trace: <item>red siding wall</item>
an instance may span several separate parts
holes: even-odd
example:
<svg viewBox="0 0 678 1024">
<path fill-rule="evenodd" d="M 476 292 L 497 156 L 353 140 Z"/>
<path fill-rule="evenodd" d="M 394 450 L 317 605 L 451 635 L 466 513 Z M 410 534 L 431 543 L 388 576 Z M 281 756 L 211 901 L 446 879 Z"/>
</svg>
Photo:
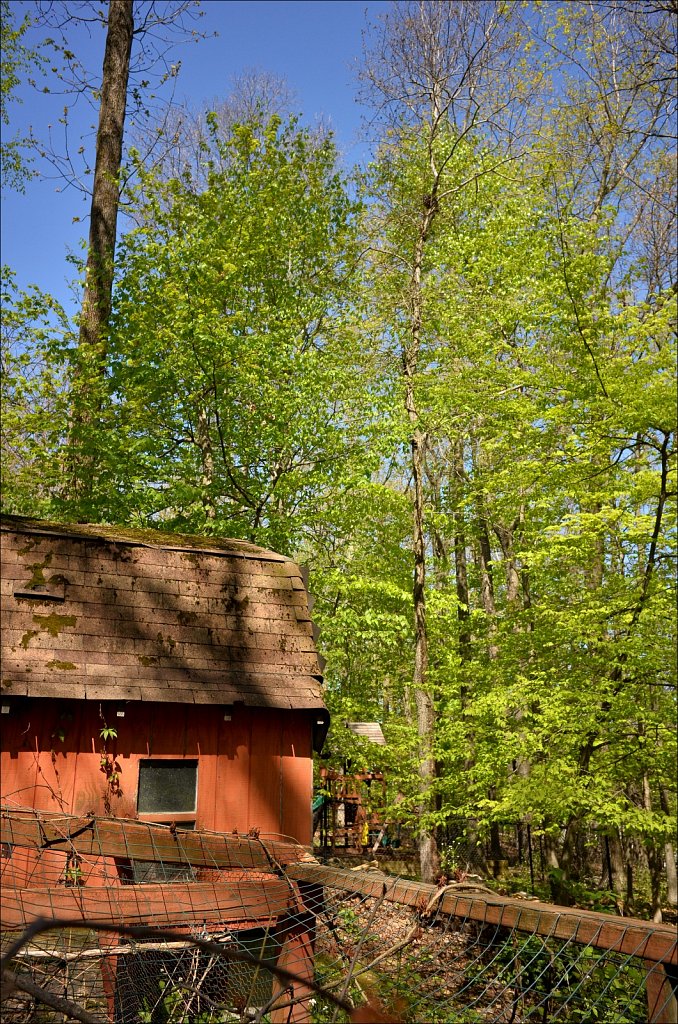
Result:
<svg viewBox="0 0 678 1024">
<path fill-rule="evenodd" d="M 228 710 L 232 721 L 224 721 L 223 706 L 140 703 L 127 703 L 124 718 L 116 717 L 116 707 L 94 701 L 35 699 L 12 702 L 11 714 L 2 716 L 0 771 L 3 802 L 69 813 L 106 813 L 107 782 L 101 768 L 102 724 L 116 728 L 119 736 L 106 744 L 120 768 L 120 793 L 109 792 L 110 812 L 119 817 L 136 817 L 138 763 L 143 757 L 198 759 L 198 787 L 196 828 L 221 831 L 260 829 L 262 833 L 285 834 L 306 845 L 311 841 L 312 761 L 311 741 L 312 717 L 309 713 L 237 706 Z"/>
</svg>

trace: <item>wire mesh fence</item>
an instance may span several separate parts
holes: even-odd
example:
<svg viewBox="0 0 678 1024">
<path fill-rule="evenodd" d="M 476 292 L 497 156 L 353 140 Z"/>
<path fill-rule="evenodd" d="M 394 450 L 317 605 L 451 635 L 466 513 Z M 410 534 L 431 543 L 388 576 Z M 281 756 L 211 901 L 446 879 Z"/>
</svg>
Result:
<svg viewBox="0 0 678 1024">
<path fill-rule="evenodd" d="M 523 910 L 510 900 L 497 901 L 494 896 L 457 885 L 434 891 L 427 900 L 419 898 L 427 888 L 413 883 L 385 882 L 381 898 L 354 891 L 358 885 L 375 890 L 376 876 L 371 885 L 364 875 L 348 879 L 325 877 L 319 915 L 324 921 L 316 946 L 316 971 L 326 989 L 340 992 L 357 1004 L 370 1003 L 394 1020 L 406 1022 L 482 1022 L 565 1021 L 631 1024 L 669 1019 L 674 1000 L 665 965 L 675 964 L 675 938 L 668 928 L 639 927 L 639 922 L 620 923 L 615 935 L 605 934 L 604 915 L 589 914 L 577 926 L 577 912 L 548 908 L 547 917 L 531 903 Z M 324 1016 L 317 1012 L 313 1020 L 345 1019 L 326 1006 Z M 649 953 L 662 955 L 659 962 L 647 960 Z M 651 937 L 660 937 L 657 947 L 651 948 Z M 409 905 L 401 903 L 404 894 L 410 895 Z"/>
<path fill-rule="evenodd" d="M 74 818 L 13 809 L 2 813 L 3 1022 L 45 1024 L 74 1018 L 86 1024 L 220 1024 L 224 1022 L 331 1022 L 335 1021 L 480 1022 L 566 1021 L 617 1024 L 665 1023 L 675 1015 L 676 935 L 671 927 L 497 896 L 482 886 L 456 882 L 439 889 L 373 872 L 341 870 L 318 864 L 296 844 L 262 837 L 188 832 L 117 819 Z"/>
</svg>

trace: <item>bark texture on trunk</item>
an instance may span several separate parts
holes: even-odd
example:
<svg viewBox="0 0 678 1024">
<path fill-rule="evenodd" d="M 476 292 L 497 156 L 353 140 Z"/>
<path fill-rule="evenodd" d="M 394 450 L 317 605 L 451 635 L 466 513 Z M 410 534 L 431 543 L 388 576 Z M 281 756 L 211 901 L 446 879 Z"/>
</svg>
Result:
<svg viewBox="0 0 678 1024">
<path fill-rule="evenodd" d="M 202 495 L 202 502 L 206 518 L 213 521 L 216 517 L 216 511 L 214 499 L 211 493 L 214 480 L 214 459 L 211 441 L 209 411 L 206 406 L 201 405 L 197 413 L 196 442 L 200 452 L 202 470 L 200 480 Z"/>
<path fill-rule="evenodd" d="M 650 877 L 652 920 L 657 923 L 661 923 L 663 919 L 661 904 L 661 885 L 663 874 L 663 850 L 652 838 L 646 838 L 644 845 L 644 850 L 647 861 Z M 643 808 L 648 812 L 652 812 L 652 801 L 650 783 L 648 776 L 644 774 L 642 782 L 642 796 Z"/>
<path fill-rule="evenodd" d="M 608 856 L 608 882 L 617 899 L 621 911 L 625 912 L 626 908 L 624 904 L 626 877 L 626 862 L 625 855 L 620 838 L 618 829 L 613 829 L 606 837 L 606 852 Z"/>
<path fill-rule="evenodd" d="M 90 215 L 90 226 L 85 288 L 80 325 L 80 344 L 103 356 L 104 336 L 111 309 L 113 274 L 119 200 L 119 177 L 122 160 L 122 152 L 131 49 L 134 25 L 132 0 L 110 0 L 96 147 L 95 173 Z"/>
<path fill-rule="evenodd" d="M 96 371 L 102 371 L 106 353 L 106 334 L 111 311 L 116 237 L 120 189 L 119 181 L 122 158 L 125 117 L 134 21 L 132 0 L 110 0 L 109 6 L 97 134 L 94 179 L 90 210 L 90 222 L 84 293 L 79 325 L 79 353 L 83 364 Z M 78 429 L 96 418 L 96 399 L 88 394 L 88 386 L 81 369 L 79 389 L 73 414 L 73 439 L 75 443 L 75 456 L 73 462 L 73 489 L 77 493 L 90 488 L 95 459 L 91 453 L 85 456 L 79 450 Z"/>
<path fill-rule="evenodd" d="M 453 458 L 454 506 L 453 522 L 454 526 L 454 555 L 456 596 L 458 601 L 457 614 L 459 625 L 459 653 L 462 665 L 470 660 L 471 652 L 470 609 L 470 597 L 468 575 L 466 525 L 459 497 L 461 489 L 458 483 L 463 477 L 463 443 L 460 438 L 455 442 Z M 465 675 L 460 692 L 462 708 L 466 706 L 468 685 Z"/>
<path fill-rule="evenodd" d="M 481 600 L 488 624 L 488 655 L 491 661 L 498 657 L 499 649 L 495 641 L 496 631 L 496 610 L 493 575 L 492 554 L 487 523 L 479 502 L 476 502 L 477 514 L 476 524 L 477 540 L 477 563 L 480 580 Z"/>
<path fill-rule="evenodd" d="M 666 866 L 667 886 L 667 901 L 670 906 L 678 906 L 678 876 L 677 872 L 675 848 L 673 842 L 666 842 L 664 849 Z M 669 796 L 666 787 L 660 785 L 659 789 L 660 801 L 660 805 L 663 813 L 670 817 L 671 813 Z"/>
<path fill-rule="evenodd" d="M 504 556 L 507 585 L 506 598 L 508 606 L 520 608 L 521 577 L 515 558 L 513 546 L 515 527 L 516 523 L 509 527 L 499 523 L 494 523 L 494 531 L 499 541 Z"/>
<path fill-rule="evenodd" d="M 425 202 L 415 242 L 410 287 L 410 322 L 409 343 L 403 354 L 403 372 L 405 380 L 405 399 L 406 411 L 412 428 L 411 443 L 411 462 L 414 494 L 413 505 L 413 604 L 415 635 L 415 656 L 413 683 L 419 743 L 420 816 L 423 820 L 433 809 L 433 790 L 436 774 L 434 751 L 435 712 L 433 694 L 428 682 L 428 644 L 426 610 L 426 542 L 424 516 L 424 497 L 426 434 L 422 428 L 416 402 L 415 385 L 421 341 L 423 308 L 422 273 L 425 248 L 433 217 L 433 207 Z M 420 833 L 420 868 L 422 881 L 429 883 L 435 882 L 440 872 L 440 865 L 435 830 L 430 827 L 423 827 Z"/>
</svg>

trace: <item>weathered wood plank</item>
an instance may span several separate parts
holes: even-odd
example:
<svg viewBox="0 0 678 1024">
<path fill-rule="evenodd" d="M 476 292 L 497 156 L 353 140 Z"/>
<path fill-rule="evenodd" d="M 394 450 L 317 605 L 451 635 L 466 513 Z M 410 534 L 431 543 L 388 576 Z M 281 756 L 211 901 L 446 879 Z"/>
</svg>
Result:
<svg viewBox="0 0 678 1024">
<path fill-rule="evenodd" d="M 26 682 L 33 696 L 38 696 L 37 687 L 41 686 L 47 696 L 65 685 L 92 687 L 102 683 L 116 682 L 116 697 L 118 697 L 117 684 L 140 687 L 143 691 L 147 686 L 162 691 L 192 690 L 198 687 L 207 692 L 231 691 L 231 699 L 214 702 L 224 704 L 239 700 L 247 702 L 248 694 L 259 693 L 270 697 L 304 695 L 308 692 L 314 693 L 319 707 L 323 706 L 320 685 L 317 678 L 306 673 L 286 674 L 280 679 L 273 666 L 268 672 L 255 672 L 248 668 L 233 673 L 226 668 L 212 667 L 208 669 L 164 668 L 157 666 L 133 666 L 117 671 L 109 666 L 86 664 L 72 667 L 67 671 L 54 671 L 42 665 L 31 670 L 5 665 L 3 678 Z M 132 699 L 150 699 L 143 695 Z"/>
<path fill-rule="evenodd" d="M 165 566 L 133 566 L 134 572 L 126 565 L 120 565 L 114 561 L 106 562 L 99 561 L 94 567 L 86 557 L 70 554 L 54 558 L 54 564 L 44 569 L 45 579 L 57 575 L 64 578 L 67 597 L 69 586 L 89 587 L 94 586 L 123 593 L 131 591 L 152 592 L 155 581 L 155 592 L 167 592 L 175 588 L 157 584 L 159 570 L 165 571 Z M 218 596 L 234 589 L 245 588 L 257 593 L 278 592 L 291 594 L 304 589 L 300 576 L 275 575 L 264 571 L 250 571 L 250 563 L 245 563 L 241 570 L 222 565 L 217 572 L 200 565 L 167 569 L 167 581 L 172 584 L 178 583 L 182 594 L 189 596 L 200 596 L 200 586 L 209 586 L 214 592 L 208 596 Z M 16 553 L 8 549 L 3 555 L 3 569 L 7 579 L 20 583 L 32 576 L 32 565 L 39 559 L 29 557 L 24 560 L 17 559 Z M 150 574 L 153 567 L 155 575 Z"/>
<path fill-rule="evenodd" d="M 164 582 L 147 587 L 142 579 L 134 590 L 114 586 L 89 585 L 55 584 L 48 581 L 46 585 L 47 593 L 29 588 L 19 591 L 24 584 L 21 580 L 4 579 L 1 594 L 8 602 L 8 609 L 13 598 L 23 603 L 16 604 L 19 609 L 26 611 L 34 604 L 49 603 L 57 598 L 61 603 L 66 602 L 75 615 L 77 606 L 106 606 L 108 615 L 112 607 L 139 615 L 140 610 L 160 607 L 174 611 L 213 613 L 240 613 L 255 617 L 267 617 L 275 609 L 278 618 L 293 618 L 296 612 L 307 609 L 307 601 L 303 592 L 290 589 L 259 589 L 204 584 L 199 593 L 187 593 L 188 584 L 176 582 L 171 588 Z"/>
<path fill-rule="evenodd" d="M 31 663 L 36 652 L 57 658 L 56 651 L 82 652 L 83 656 L 105 654 L 110 665 L 138 664 L 140 657 L 152 656 L 188 664 L 212 659 L 211 648 L 206 651 L 206 644 L 181 640 L 160 638 L 156 635 L 143 638 L 131 638 L 115 636 L 98 637 L 87 634 L 59 634 L 57 644 L 47 631 L 39 631 L 24 640 L 31 652 Z M 248 638 L 239 634 L 235 643 L 229 645 L 218 644 L 218 659 L 228 659 L 231 663 L 254 662 L 265 664 L 316 667 L 319 660 L 314 650 L 299 650 L 299 638 L 288 638 L 286 648 L 281 650 L 281 635 L 272 633 L 270 637 L 256 637 L 256 645 Z M 3 641 L 6 650 L 16 653 L 26 634 L 26 628 L 3 628 Z M 311 647 L 306 641 L 301 646 Z M 86 657 L 91 661 L 96 661 L 94 657 Z"/>
<path fill-rule="evenodd" d="M 250 707 L 264 707 L 288 710 L 318 710 L 324 707 L 317 686 L 290 686 L 276 690 L 248 687 L 240 683 L 236 689 L 217 682 L 208 685 L 203 681 L 196 680 L 190 686 L 156 685 L 151 681 L 138 686 L 120 682 L 119 674 L 112 673 L 108 678 L 77 676 L 73 673 L 62 673 L 60 677 L 27 676 L 16 679 L 3 677 L 0 683 L 2 693 L 10 696 L 53 697 L 77 700 L 106 700 L 111 698 L 111 684 L 115 681 L 115 694 L 118 699 L 152 702 L 222 705 L 239 701 Z"/>
<path fill-rule="evenodd" d="M 588 911 L 479 893 L 457 893 L 448 890 L 435 904 L 443 914 L 558 939 L 573 940 L 578 943 L 672 965 L 678 962 L 676 933 L 674 928 L 631 918 L 624 918 Z M 290 865 L 288 875 L 296 880 L 381 897 L 385 883 L 388 888 L 385 900 L 424 910 L 436 892 L 435 886 L 390 878 L 379 873 L 354 872 L 311 863 Z"/>
<path fill-rule="evenodd" d="M 106 650 L 110 642 L 123 643 L 123 649 L 130 649 L 131 643 L 136 653 L 147 653 L 147 645 L 163 642 L 158 635 L 161 631 L 165 642 L 190 643 L 204 647 L 211 645 L 224 648 L 239 647 L 246 650 L 254 646 L 264 650 L 281 651 L 286 653 L 301 651 L 309 653 L 316 650 L 311 633 L 305 629 L 292 635 L 289 629 L 276 629 L 274 624 L 270 624 L 270 632 L 250 633 L 246 630 L 228 631 L 223 622 L 215 629 L 193 625 L 177 625 L 161 630 L 146 623 L 106 623 L 106 632 L 102 635 L 88 622 L 84 622 L 82 628 L 74 631 L 73 627 L 60 630 L 54 638 L 47 629 L 38 630 L 39 622 L 19 617 L 16 612 L 7 611 L 3 614 L 4 626 L 20 630 L 20 643 L 27 632 L 26 649 L 30 650 L 37 637 L 31 635 L 34 630 L 56 649 L 67 649 L 72 637 L 93 636 L 100 645 L 97 650 Z M 84 641 L 89 648 L 90 642 Z"/>
<path fill-rule="evenodd" d="M 54 638 L 45 630 L 35 630 L 35 625 L 30 620 L 18 628 L 4 625 L 2 631 L 3 646 L 13 652 L 25 643 L 31 651 L 50 651 L 55 658 L 55 651 L 82 651 L 94 654 L 104 651 L 109 655 L 121 655 L 124 659 L 110 665 L 137 664 L 139 656 L 148 654 L 170 656 L 165 639 L 159 640 L 157 635 L 127 637 L 110 635 L 102 637 L 89 634 L 60 633 Z M 278 633 L 257 636 L 254 647 L 245 633 L 228 633 L 218 630 L 214 645 L 219 651 L 219 656 L 228 656 L 235 660 L 251 659 L 268 664 L 299 664 L 295 654 L 304 654 L 318 662 L 311 638 Z M 197 633 L 206 631 L 197 627 L 187 630 L 188 639 L 179 639 L 174 635 L 174 644 L 171 648 L 171 656 L 175 658 L 188 658 L 205 656 L 206 642 L 198 642 Z"/>
<path fill-rule="evenodd" d="M 666 970 L 664 964 L 646 960 L 645 965 L 648 972 L 646 980 L 646 986 L 648 1017 L 650 1024 L 678 1024 L 678 1006 L 676 980 L 676 967 L 671 966 Z M 670 971 L 673 975 L 673 984 L 669 975 Z"/>
<path fill-rule="evenodd" d="M 102 609 L 95 607 L 73 607 L 67 602 L 58 612 L 45 608 L 35 609 L 31 607 L 27 612 L 9 608 L 2 614 L 8 628 L 44 631 L 55 637 L 73 632 L 104 637 L 111 635 L 153 639 L 159 630 L 170 633 L 174 638 L 209 644 L 216 633 L 226 636 L 243 638 L 261 633 L 287 637 L 312 636 L 311 621 L 277 618 L 274 606 L 269 618 L 250 618 L 246 616 L 218 615 L 198 610 L 193 613 L 176 613 L 160 608 L 142 609 L 137 614 L 119 615 L 113 613 L 105 618 L 91 613 Z"/>
<path fill-rule="evenodd" d="M 220 649 L 215 650 L 213 656 L 189 658 L 167 654 L 123 655 L 104 652 L 64 651 L 53 648 L 31 648 L 30 666 L 26 665 L 25 658 L 10 649 L 3 656 L 3 671 L 5 675 L 21 678 L 25 672 L 35 679 L 38 675 L 48 678 L 67 673 L 74 681 L 78 676 L 115 678 L 129 682 L 139 679 L 158 679 L 166 683 L 174 681 L 190 686 L 198 679 L 202 682 L 213 678 L 216 686 L 220 681 L 237 686 L 250 680 L 288 691 L 298 685 L 296 677 L 307 677 L 319 674 L 318 658 L 304 653 L 265 659 L 244 657 L 233 660 Z"/>
<path fill-rule="evenodd" d="M 122 560 L 141 555 L 152 558 L 157 556 L 157 552 L 170 552 L 189 559 L 193 555 L 233 558 L 289 564 L 287 556 L 281 555 L 247 541 L 229 538 L 207 538 L 200 536 L 182 535 L 153 530 L 140 530 L 94 524 L 64 524 L 35 520 L 20 521 L 3 515 L 0 525 L 3 534 L 22 545 L 21 553 L 26 554 L 45 545 L 59 552 L 64 547 L 83 546 L 89 551 L 100 546 Z"/>
<path fill-rule="evenodd" d="M 115 921 L 129 925 L 174 926 L 184 923 L 251 921 L 271 920 L 294 908 L 296 903 L 285 880 L 273 879 L 267 880 L 224 882 L 219 884 L 183 883 L 134 885 L 115 887 L 66 887 L 33 888 L 5 891 L 0 906 L 0 922 L 3 928 L 23 927 L 40 918 L 65 918 L 86 921 Z"/>
<path fill-rule="evenodd" d="M 274 862 L 284 866 L 308 858 L 309 854 L 303 848 L 292 843 L 283 843 L 219 833 L 184 831 L 171 832 L 169 827 L 130 820 L 72 816 L 32 810 L 11 810 L 3 808 L 0 814 L 0 841 L 35 850 L 53 849 L 66 851 L 73 850 L 83 857 L 105 856 L 207 867 L 255 869 L 261 871 L 272 871 Z"/>
</svg>

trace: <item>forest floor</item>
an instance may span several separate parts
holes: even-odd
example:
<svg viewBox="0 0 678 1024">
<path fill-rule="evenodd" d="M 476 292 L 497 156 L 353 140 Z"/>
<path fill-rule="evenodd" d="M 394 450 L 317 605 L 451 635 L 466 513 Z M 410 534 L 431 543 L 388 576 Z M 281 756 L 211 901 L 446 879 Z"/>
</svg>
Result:
<svg viewBox="0 0 678 1024">
<path fill-rule="evenodd" d="M 377 900 L 345 900 L 334 914 L 334 927 L 320 927 L 317 948 L 318 961 L 325 970 L 332 961 L 337 972 L 352 974 L 348 992 L 355 1003 L 369 1002 L 397 1020 L 442 1022 L 454 1019 L 481 1024 L 519 1024 L 524 1019 L 520 1009 L 526 995 L 508 972 L 496 964 L 499 947 L 504 948 L 506 940 L 503 934 L 497 947 L 497 928 L 484 928 L 473 922 L 450 921 L 426 923 L 410 908 L 389 904 L 377 905 Z"/>
</svg>

